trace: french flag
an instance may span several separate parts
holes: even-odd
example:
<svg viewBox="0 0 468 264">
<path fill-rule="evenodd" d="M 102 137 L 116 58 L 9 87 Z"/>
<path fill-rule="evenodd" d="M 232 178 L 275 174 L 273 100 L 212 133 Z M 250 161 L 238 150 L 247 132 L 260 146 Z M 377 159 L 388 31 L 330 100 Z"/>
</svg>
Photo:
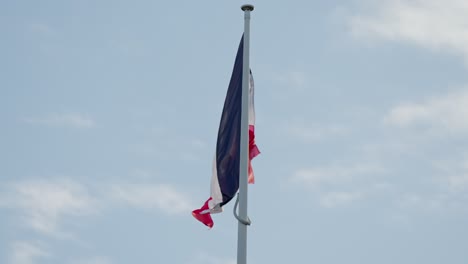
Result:
<svg viewBox="0 0 468 264">
<path fill-rule="evenodd" d="M 218 134 L 211 183 L 211 196 L 203 205 L 200 209 L 192 210 L 192 215 L 198 220 L 210 228 L 214 225 L 211 214 L 222 212 L 222 207 L 230 201 L 235 195 L 239 188 L 240 145 L 241 123 L 242 87 L 243 51 L 243 36 L 239 45 L 222 113 Z M 252 74 L 250 71 L 249 92 L 249 154 L 248 183 L 254 183 L 254 174 L 251 165 L 251 160 L 260 153 L 255 143 L 255 135 L 254 126 L 255 122 L 254 99 L 254 84 Z"/>
</svg>

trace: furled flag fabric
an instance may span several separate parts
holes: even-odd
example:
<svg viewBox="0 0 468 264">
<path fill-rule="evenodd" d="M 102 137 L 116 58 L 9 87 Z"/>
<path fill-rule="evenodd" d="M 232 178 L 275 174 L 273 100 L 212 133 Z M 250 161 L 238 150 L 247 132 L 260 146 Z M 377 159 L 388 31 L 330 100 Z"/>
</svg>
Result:
<svg viewBox="0 0 468 264">
<path fill-rule="evenodd" d="M 233 70 L 226 97 L 219 127 L 218 134 L 215 157 L 213 163 L 213 171 L 211 183 L 211 196 L 200 209 L 192 210 L 192 215 L 198 220 L 210 228 L 214 225 L 211 214 L 222 212 L 222 207 L 232 199 L 238 191 L 239 183 L 240 147 L 242 88 L 243 50 L 243 36 L 242 38 L 237 53 Z M 251 160 L 260 153 L 255 143 L 255 136 L 254 125 L 255 121 L 254 100 L 254 84 L 252 74 L 250 71 L 249 100 L 249 158 L 248 179 L 249 183 L 254 183 L 254 176 L 251 164 Z"/>
</svg>

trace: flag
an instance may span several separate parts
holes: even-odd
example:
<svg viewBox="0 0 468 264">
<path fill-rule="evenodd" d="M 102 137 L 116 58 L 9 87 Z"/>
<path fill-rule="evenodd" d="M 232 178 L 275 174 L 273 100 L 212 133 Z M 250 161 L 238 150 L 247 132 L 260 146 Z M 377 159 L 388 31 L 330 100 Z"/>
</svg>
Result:
<svg viewBox="0 0 468 264">
<path fill-rule="evenodd" d="M 243 54 L 243 38 L 242 36 L 237 53 L 224 105 L 218 132 L 215 156 L 213 163 L 213 167 L 211 183 L 211 195 L 201 208 L 192 211 L 192 215 L 198 220 L 210 228 L 214 225 L 211 214 L 222 212 L 222 207 L 230 201 L 234 197 L 237 192 L 239 187 L 240 145 L 241 124 L 242 88 Z M 255 143 L 255 122 L 254 99 L 254 84 L 251 70 L 249 80 L 249 150 L 248 183 L 254 183 L 254 174 L 251 165 L 251 160 L 260 153 Z"/>
</svg>

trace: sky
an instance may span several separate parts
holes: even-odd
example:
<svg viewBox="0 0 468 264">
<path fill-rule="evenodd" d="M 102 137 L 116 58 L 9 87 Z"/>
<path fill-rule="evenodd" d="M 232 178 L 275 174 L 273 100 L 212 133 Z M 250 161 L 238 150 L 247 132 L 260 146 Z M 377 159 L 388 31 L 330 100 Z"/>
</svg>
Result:
<svg viewBox="0 0 468 264">
<path fill-rule="evenodd" d="M 54 1 L 2 0 L 0 6 L 0 264 L 124 264 L 129 263 L 236 264 L 237 223 L 232 214 L 232 203 L 225 206 L 225 212 L 214 216 L 215 225 L 211 231 L 191 217 L 191 210 L 199 208 L 209 195 L 212 161 L 221 111 L 243 26 L 242 1 L 101 1 L 79 0 Z M 252 1 L 250 61 L 255 81 L 256 141 L 261 153 L 253 162 L 257 182 L 249 187 L 248 263 L 393 264 L 463 264 L 468 258 L 468 42 L 468 2 L 461 0 L 398 0 L 264 1 Z"/>
</svg>

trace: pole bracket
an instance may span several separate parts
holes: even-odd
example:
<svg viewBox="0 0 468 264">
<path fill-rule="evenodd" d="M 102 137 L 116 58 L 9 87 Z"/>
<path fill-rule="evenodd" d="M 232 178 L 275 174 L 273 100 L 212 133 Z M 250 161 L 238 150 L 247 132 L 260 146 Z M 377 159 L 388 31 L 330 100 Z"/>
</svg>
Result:
<svg viewBox="0 0 468 264">
<path fill-rule="evenodd" d="M 238 208 L 239 198 L 239 193 L 238 193 L 235 204 L 233 209 L 233 213 L 236 219 L 241 223 L 247 226 L 251 225 L 251 221 L 247 215 L 247 219 L 244 219 L 240 218 L 236 212 L 237 206 Z"/>
</svg>

